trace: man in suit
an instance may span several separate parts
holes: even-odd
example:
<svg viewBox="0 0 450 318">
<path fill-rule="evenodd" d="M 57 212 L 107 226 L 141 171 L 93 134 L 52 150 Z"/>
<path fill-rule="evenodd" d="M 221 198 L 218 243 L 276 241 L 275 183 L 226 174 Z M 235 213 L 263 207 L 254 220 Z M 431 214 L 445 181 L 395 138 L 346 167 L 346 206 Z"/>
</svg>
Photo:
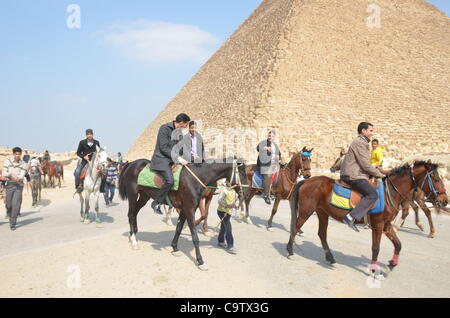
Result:
<svg viewBox="0 0 450 318">
<path fill-rule="evenodd" d="M 281 154 L 280 150 L 278 146 L 273 140 L 275 136 L 275 131 L 270 131 L 266 140 L 261 141 L 258 145 L 256 149 L 259 153 L 257 161 L 257 169 L 261 174 L 264 178 L 264 199 L 267 204 L 271 205 L 270 194 L 270 189 L 272 180 L 272 176 L 275 171 L 281 160 Z"/>
<path fill-rule="evenodd" d="M 159 173 L 165 182 L 159 191 L 156 198 L 151 205 L 155 213 L 162 214 L 161 207 L 174 183 L 174 180 L 171 167 L 173 163 L 179 163 L 183 165 L 187 165 L 188 161 L 182 158 L 178 144 L 182 139 L 182 129 L 187 127 L 191 117 L 183 113 L 178 115 L 174 121 L 165 124 L 160 127 L 157 138 L 155 149 L 151 161 L 150 168 Z"/>
<path fill-rule="evenodd" d="M 92 153 L 96 152 L 97 146 L 100 147 L 100 143 L 93 138 L 93 129 L 86 129 L 86 139 L 81 140 L 78 147 L 77 154 L 82 160 L 80 165 L 76 169 L 74 173 L 75 179 L 75 186 L 77 193 L 81 193 L 83 190 L 83 182 L 80 178 L 81 173 L 86 164 L 88 164 L 92 158 Z"/>
<path fill-rule="evenodd" d="M 197 124 L 194 120 L 189 123 L 189 133 L 183 136 L 183 142 L 182 157 L 190 163 L 201 163 L 205 162 L 205 158 L 204 145 L 202 137 L 197 129 Z"/>
</svg>

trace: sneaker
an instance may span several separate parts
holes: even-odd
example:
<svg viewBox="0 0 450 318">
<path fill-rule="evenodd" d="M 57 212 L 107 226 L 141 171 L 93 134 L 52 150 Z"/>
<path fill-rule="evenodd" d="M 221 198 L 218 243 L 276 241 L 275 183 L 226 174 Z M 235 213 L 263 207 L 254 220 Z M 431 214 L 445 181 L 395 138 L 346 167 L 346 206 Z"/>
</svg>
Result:
<svg viewBox="0 0 450 318">
<path fill-rule="evenodd" d="M 81 184 L 77 187 L 76 192 L 77 193 L 82 193 L 83 191 L 83 185 Z"/>
<path fill-rule="evenodd" d="M 355 226 L 354 221 L 355 223 L 355 219 L 352 216 L 348 214 L 349 215 L 347 215 L 343 218 L 343 222 L 349 226 L 351 228 L 357 232 L 359 232 L 359 229 Z"/>
<path fill-rule="evenodd" d="M 233 255 L 237 254 L 237 251 L 235 247 L 230 247 L 232 248 L 227 248 L 226 251 L 231 254 L 235 254 Z"/>
<path fill-rule="evenodd" d="M 271 201 L 269 196 L 264 196 L 265 203 L 269 205 L 271 205 Z"/>
<path fill-rule="evenodd" d="M 157 201 L 153 201 L 151 205 L 152 208 L 156 214 L 163 215 L 163 214 L 161 210 L 161 206 Z"/>
<path fill-rule="evenodd" d="M 219 242 L 218 245 L 218 247 L 225 248 L 226 248 L 226 243 L 222 242 Z"/>
</svg>

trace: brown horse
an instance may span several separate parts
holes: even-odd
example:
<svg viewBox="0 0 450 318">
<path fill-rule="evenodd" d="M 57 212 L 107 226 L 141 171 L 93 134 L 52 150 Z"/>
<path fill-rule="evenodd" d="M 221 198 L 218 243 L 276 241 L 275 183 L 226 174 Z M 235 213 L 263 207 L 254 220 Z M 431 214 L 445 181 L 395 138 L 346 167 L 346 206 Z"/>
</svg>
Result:
<svg viewBox="0 0 450 318">
<path fill-rule="evenodd" d="M 406 218 L 409 214 L 409 207 L 412 207 L 415 213 L 415 223 L 422 232 L 424 231 L 423 225 L 420 223 L 419 216 L 419 207 L 423 210 L 429 222 L 430 229 L 429 238 L 434 238 L 436 230 L 433 223 L 430 209 L 426 206 L 426 202 L 431 202 L 438 212 L 441 207 L 437 197 L 441 194 L 446 194 L 444 183 L 441 177 L 436 172 L 428 173 L 417 192 L 412 191 L 410 201 L 405 201 L 402 205 L 402 216 L 395 225 L 396 229 L 400 229 L 404 225 Z M 417 202 L 417 205 L 413 202 Z"/>
<path fill-rule="evenodd" d="M 401 243 L 391 223 L 395 218 L 398 213 L 401 205 L 414 188 L 416 190 L 428 173 L 437 174 L 437 165 L 428 162 L 420 161 L 416 161 L 412 167 L 407 164 L 397 168 L 393 169 L 384 181 L 386 190 L 385 199 L 385 208 L 383 212 L 376 214 L 370 214 L 370 220 L 372 231 L 372 261 L 370 269 L 374 272 L 378 270 L 377 264 L 381 238 L 383 232 L 390 239 L 394 246 L 394 256 L 388 265 L 391 270 L 399 264 L 399 256 L 401 248 Z M 292 219 L 291 220 L 291 232 L 289 241 L 287 245 L 288 258 L 292 258 L 293 254 L 293 245 L 296 235 L 303 225 L 314 212 L 318 213 L 319 229 L 318 233 L 325 253 L 326 260 L 332 265 L 335 261 L 327 242 L 327 234 L 328 220 L 330 216 L 341 222 L 348 211 L 333 206 L 329 203 L 330 197 L 335 180 L 324 176 L 318 176 L 303 181 L 297 184 L 290 202 Z M 448 198 L 445 193 L 440 193 L 437 199 L 443 207 L 448 203 Z"/>
<path fill-rule="evenodd" d="M 64 171 L 62 163 L 57 161 L 54 161 L 50 163 L 53 164 L 55 168 L 55 173 L 54 178 L 58 179 L 58 187 L 61 188 L 61 179 L 64 180 Z"/>
<path fill-rule="evenodd" d="M 56 166 L 53 164 L 45 160 L 42 160 L 41 166 L 42 168 L 44 178 L 44 182 L 43 183 L 45 188 L 47 185 L 46 180 L 46 176 L 48 176 L 50 187 L 54 187 L 54 179 L 56 175 L 57 171 L 56 170 Z"/>
<path fill-rule="evenodd" d="M 271 231 L 273 218 L 277 211 L 280 201 L 289 199 L 292 193 L 294 187 L 297 182 L 297 178 L 301 170 L 304 179 L 311 178 L 311 157 L 302 154 L 306 152 L 311 153 L 313 149 L 308 150 L 305 146 L 302 151 L 294 153 L 289 163 L 285 167 L 280 169 L 277 183 L 272 187 L 272 191 L 275 196 L 275 200 L 268 223 L 267 229 Z M 247 180 L 249 187 L 249 193 L 245 200 L 245 217 L 248 223 L 252 223 L 249 217 L 249 205 L 256 192 L 261 189 L 252 187 L 252 181 L 256 165 L 246 165 L 246 172 Z"/>
</svg>

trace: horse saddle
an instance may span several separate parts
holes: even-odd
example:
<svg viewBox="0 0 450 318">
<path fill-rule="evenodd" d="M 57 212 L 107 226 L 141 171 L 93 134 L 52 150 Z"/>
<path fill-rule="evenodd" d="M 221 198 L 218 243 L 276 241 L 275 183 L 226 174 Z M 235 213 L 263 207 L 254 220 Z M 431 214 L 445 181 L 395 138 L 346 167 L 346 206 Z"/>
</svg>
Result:
<svg viewBox="0 0 450 318">
<path fill-rule="evenodd" d="M 158 172 L 150 169 L 150 165 L 148 165 L 138 174 L 138 185 L 147 187 L 156 188 L 160 189 L 163 185 L 165 181 Z M 172 173 L 174 177 L 174 184 L 171 189 L 172 190 L 177 191 L 179 186 L 180 175 L 183 167 L 182 165 L 172 165 Z"/>
<path fill-rule="evenodd" d="M 348 184 L 341 180 L 336 180 L 333 188 L 330 200 L 330 204 L 331 204 L 339 208 L 350 210 L 354 208 L 361 200 L 362 195 L 357 191 L 352 189 Z M 377 191 L 378 195 L 378 199 L 371 208 L 370 213 L 381 213 L 384 209 L 384 187 L 382 182 L 380 182 L 376 179 L 370 179 L 369 182 L 373 188 Z"/>
</svg>

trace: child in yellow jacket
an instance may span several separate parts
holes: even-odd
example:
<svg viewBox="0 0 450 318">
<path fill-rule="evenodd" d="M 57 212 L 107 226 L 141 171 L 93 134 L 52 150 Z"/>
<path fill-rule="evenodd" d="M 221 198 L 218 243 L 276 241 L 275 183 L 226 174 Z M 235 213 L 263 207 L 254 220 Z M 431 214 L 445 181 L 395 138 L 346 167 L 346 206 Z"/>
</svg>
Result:
<svg viewBox="0 0 450 318">
<path fill-rule="evenodd" d="M 375 166 L 379 166 L 381 167 L 383 163 L 383 157 L 385 149 L 385 147 L 379 145 L 379 141 L 377 139 L 373 139 L 372 142 L 371 160 L 371 164 Z"/>
</svg>

